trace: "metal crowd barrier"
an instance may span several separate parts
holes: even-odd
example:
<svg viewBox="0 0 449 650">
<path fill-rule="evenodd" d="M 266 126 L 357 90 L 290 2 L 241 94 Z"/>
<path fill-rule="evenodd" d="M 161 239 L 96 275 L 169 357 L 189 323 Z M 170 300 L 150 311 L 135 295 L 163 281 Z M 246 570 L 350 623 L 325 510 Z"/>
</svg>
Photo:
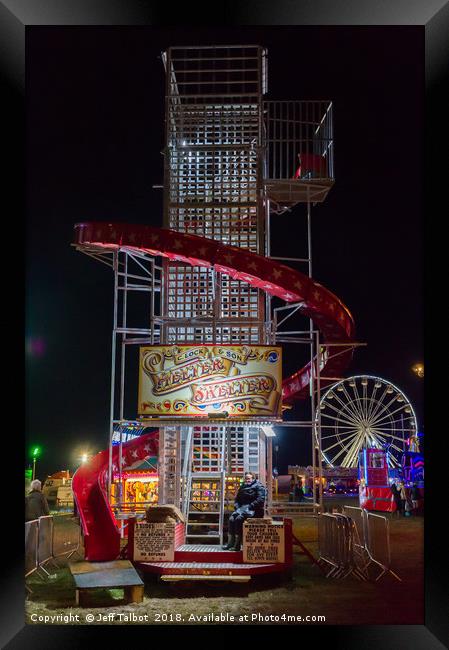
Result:
<svg viewBox="0 0 449 650">
<path fill-rule="evenodd" d="M 326 576 L 327 577 L 332 573 L 334 569 L 338 569 L 338 564 L 334 558 L 334 551 L 332 521 L 331 517 L 326 512 L 318 517 L 318 547 L 319 557 L 318 562 L 323 563 L 327 563 L 333 567 Z"/>
<path fill-rule="evenodd" d="M 354 557 L 356 566 L 368 577 L 367 569 L 370 563 L 369 555 L 366 546 L 367 530 L 366 511 L 359 507 L 349 506 L 344 505 L 343 508 L 343 514 L 351 518 L 354 524 L 353 543 Z"/>
<path fill-rule="evenodd" d="M 53 531 L 54 527 L 52 514 L 38 518 L 38 536 L 37 555 L 38 567 L 48 574 L 44 566 L 53 559 Z"/>
<path fill-rule="evenodd" d="M 344 578 L 351 574 L 359 579 L 364 580 L 369 579 L 363 565 L 358 560 L 357 554 L 354 553 L 354 541 L 358 540 L 357 530 L 353 521 L 350 517 L 342 514 L 323 513 L 318 516 L 318 529 L 319 563 L 323 566 L 330 567 L 325 577 Z"/>
<path fill-rule="evenodd" d="M 37 553 L 38 545 L 38 520 L 33 520 L 31 521 L 25 522 L 25 577 L 26 577 L 38 569 L 38 557 Z"/>
<path fill-rule="evenodd" d="M 344 506 L 342 511 L 353 519 L 357 533 L 358 538 L 354 544 L 354 551 L 362 567 L 363 572 L 369 575 L 369 567 L 372 565 L 382 569 L 374 579 L 375 582 L 383 576 L 389 573 L 398 580 L 402 580 L 396 573 L 391 570 L 391 558 L 389 538 L 389 522 L 387 517 L 369 512 L 361 508 L 350 506 Z"/>
<path fill-rule="evenodd" d="M 350 517 L 353 521 L 355 525 L 359 539 L 363 545 L 366 535 L 366 512 L 362 508 L 351 506 L 343 505 L 343 514 Z"/>
<path fill-rule="evenodd" d="M 81 537 L 81 532 L 79 524 L 72 520 L 64 532 L 63 536 L 55 535 L 54 519 L 52 515 L 48 515 L 35 520 L 25 522 L 25 578 L 35 572 L 40 577 L 51 576 L 45 567 L 49 562 L 58 568 L 55 558 L 68 554 L 68 558 L 78 551 L 80 547 Z"/>
<path fill-rule="evenodd" d="M 59 515 L 58 518 L 64 517 L 66 520 L 64 528 L 64 536 L 59 535 L 57 530 L 58 526 L 54 527 L 53 532 L 53 557 L 60 557 L 66 554 L 68 559 L 77 552 L 78 554 L 81 544 L 81 527 L 78 519 L 70 515 Z"/>
<path fill-rule="evenodd" d="M 367 512 L 367 532 L 366 547 L 371 563 L 381 569 L 374 581 L 377 581 L 386 574 L 390 574 L 399 581 L 403 581 L 391 568 L 391 558 L 389 538 L 389 522 L 386 517 L 369 512 Z"/>
</svg>

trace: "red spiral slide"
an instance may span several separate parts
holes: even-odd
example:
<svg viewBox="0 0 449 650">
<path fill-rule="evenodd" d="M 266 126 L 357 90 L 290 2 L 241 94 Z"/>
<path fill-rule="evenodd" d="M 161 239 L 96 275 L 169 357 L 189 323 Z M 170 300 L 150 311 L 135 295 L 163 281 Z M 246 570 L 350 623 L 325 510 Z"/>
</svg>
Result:
<svg viewBox="0 0 449 650">
<path fill-rule="evenodd" d="M 320 372 L 322 377 L 321 386 L 334 383 L 333 379 L 324 379 L 340 375 L 352 358 L 355 329 L 352 315 L 344 304 L 327 289 L 307 276 L 277 261 L 251 252 L 245 249 L 228 246 L 213 240 L 150 226 L 99 222 L 75 224 L 75 244 L 79 247 L 95 247 L 108 250 L 124 247 L 196 266 L 208 267 L 259 288 L 290 303 L 300 303 L 299 312 L 310 318 L 319 329 L 325 343 L 339 343 L 338 347 L 325 348 L 331 351 L 323 354 Z M 88 465 L 78 469 L 73 479 L 73 489 L 80 514 L 85 538 L 86 560 L 112 560 L 119 554 L 119 533 L 107 499 L 104 482 L 108 461 L 108 450 L 99 453 Z M 283 381 L 282 397 L 284 405 L 308 397 L 312 363 L 308 364 Z M 142 436 L 126 444 L 126 449 L 136 454 L 143 453 L 147 442 L 154 441 L 157 433 Z M 114 460 L 117 461 L 118 449 L 113 448 Z"/>
<path fill-rule="evenodd" d="M 107 474 L 109 462 L 109 449 L 97 453 L 88 463 L 79 468 L 73 476 L 72 487 L 84 537 L 85 559 L 91 561 L 106 561 L 116 559 L 120 551 L 120 534 L 111 508 L 107 496 Z M 158 456 L 158 430 L 154 430 L 148 433 L 122 444 L 122 467 L 126 468 L 149 456 Z M 115 445 L 112 450 L 112 462 L 113 472 L 118 471 L 119 453 L 119 446 Z"/>
<path fill-rule="evenodd" d="M 91 222 L 75 224 L 75 243 L 79 246 L 94 246 L 107 249 L 122 247 L 143 251 L 155 256 L 160 255 L 175 261 L 181 261 L 189 264 L 212 268 L 233 278 L 245 281 L 251 285 L 291 303 L 301 303 L 300 312 L 311 319 L 321 332 L 324 342 L 339 343 L 339 347 L 327 348 L 332 351 L 324 356 L 321 375 L 331 377 L 339 376 L 352 359 L 353 348 L 350 344 L 355 334 L 354 321 L 348 309 L 337 297 L 324 287 L 307 276 L 277 261 L 251 252 L 245 249 L 228 246 L 213 240 L 157 227 L 116 223 Z M 310 363 L 283 381 L 283 403 L 289 403 L 296 399 L 307 398 L 310 379 Z M 334 380 L 323 380 L 320 386 L 325 386 Z"/>
</svg>

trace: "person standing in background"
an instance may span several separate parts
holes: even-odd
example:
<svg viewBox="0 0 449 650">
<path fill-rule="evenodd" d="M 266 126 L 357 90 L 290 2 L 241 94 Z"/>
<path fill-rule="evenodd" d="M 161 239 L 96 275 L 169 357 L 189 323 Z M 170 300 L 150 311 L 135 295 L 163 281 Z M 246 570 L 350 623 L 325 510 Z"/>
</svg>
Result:
<svg viewBox="0 0 449 650">
<path fill-rule="evenodd" d="M 410 516 L 411 516 L 413 511 L 413 507 L 411 495 L 411 490 L 409 486 L 406 486 L 404 489 L 406 497 L 405 506 L 405 510 L 404 515 L 409 517 Z"/>
<path fill-rule="evenodd" d="M 400 491 L 399 492 L 398 486 L 394 481 L 391 485 L 391 490 L 396 507 L 396 512 L 399 516 L 401 513 L 401 509 L 402 505 Z"/>
<path fill-rule="evenodd" d="M 398 487 L 399 492 L 401 501 L 401 509 L 400 511 L 402 515 L 405 515 L 405 507 L 407 500 L 407 494 L 404 482 L 400 480 Z"/>
<path fill-rule="evenodd" d="M 419 501 L 420 495 L 418 486 L 416 482 L 412 486 L 411 490 L 411 494 L 412 504 L 413 510 L 418 510 L 419 505 Z"/>
<path fill-rule="evenodd" d="M 31 482 L 31 491 L 25 498 L 25 521 L 29 521 L 37 519 L 42 516 L 45 516 L 50 514 L 47 500 L 45 496 L 42 492 L 42 488 L 41 481 L 36 479 Z"/>
<path fill-rule="evenodd" d="M 304 499 L 304 495 L 302 487 L 302 481 L 301 477 L 297 477 L 297 482 L 294 488 L 294 500 L 297 502 L 302 502 Z"/>
</svg>

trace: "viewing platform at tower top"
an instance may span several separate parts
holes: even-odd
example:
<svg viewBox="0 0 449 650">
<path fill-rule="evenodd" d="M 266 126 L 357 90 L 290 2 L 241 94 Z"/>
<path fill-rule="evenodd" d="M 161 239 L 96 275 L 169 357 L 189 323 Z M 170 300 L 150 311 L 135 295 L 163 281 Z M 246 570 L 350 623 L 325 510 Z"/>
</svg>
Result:
<svg viewBox="0 0 449 650">
<path fill-rule="evenodd" d="M 239 202 L 253 202 L 257 200 L 245 186 L 245 181 L 251 185 L 257 164 L 257 176 L 262 185 L 259 189 L 268 199 L 272 213 L 281 213 L 292 208 L 296 203 L 323 203 L 334 183 L 333 134 L 332 102 L 328 100 L 273 100 L 268 98 L 268 51 L 259 45 L 176 46 L 169 49 L 162 55 L 167 74 L 166 95 L 169 104 L 166 120 L 168 150 L 172 159 L 172 170 L 185 168 L 184 177 L 189 169 L 196 164 L 197 171 L 204 172 L 198 160 L 215 168 L 214 178 L 198 178 L 194 189 L 188 188 L 185 196 L 177 196 L 178 202 L 198 203 L 198 191 L 203 192 L 202 203 L 216 205 L 236 200 L 232 187 L 221 187 L 236 165 L 242 166 L 239 181 Z M 185 178 L 176 178 L 181 194 Z M 218 164 L 218 151 L 223 156 Z M 223 191 L 216 193 L 219 186 Z"/>
<path fill-rule="evenodd" d="M 289 101 L 264 101 L 263 106 L 267 154 L 264 175 L 264 183 L 266 194 L 271 203 L 271 211 L 281 213 L 302 202 L 318 203 L 323 202 L 334 183 L 332 101 Z"/>
</svg>

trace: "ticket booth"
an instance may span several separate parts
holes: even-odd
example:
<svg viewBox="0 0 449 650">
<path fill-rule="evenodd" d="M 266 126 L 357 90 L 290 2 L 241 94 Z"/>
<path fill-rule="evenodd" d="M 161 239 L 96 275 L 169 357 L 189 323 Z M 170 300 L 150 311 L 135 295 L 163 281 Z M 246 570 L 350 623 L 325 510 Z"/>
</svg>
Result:
<svg viewBox="0 0 449 650">
<path fill-rule="evenodd" d="M 387 454 L 384 450 L 376 448 L 366 448 L 361 450 L 359 457 L 359 478 L 360 482 L 359 491 L 359 501 L 362 508 L 375 511 L 392 512 L 394 503 L 390 487 L 388 461 Z"/>
<path fill-rule="evenodd" d="M 360 452 L 359 461 L 359 479 L 363 479 L 366 486 L 389 486 L 388 465 L 385 451 L 377 448 L 365 448 Z"/>
</svg>

